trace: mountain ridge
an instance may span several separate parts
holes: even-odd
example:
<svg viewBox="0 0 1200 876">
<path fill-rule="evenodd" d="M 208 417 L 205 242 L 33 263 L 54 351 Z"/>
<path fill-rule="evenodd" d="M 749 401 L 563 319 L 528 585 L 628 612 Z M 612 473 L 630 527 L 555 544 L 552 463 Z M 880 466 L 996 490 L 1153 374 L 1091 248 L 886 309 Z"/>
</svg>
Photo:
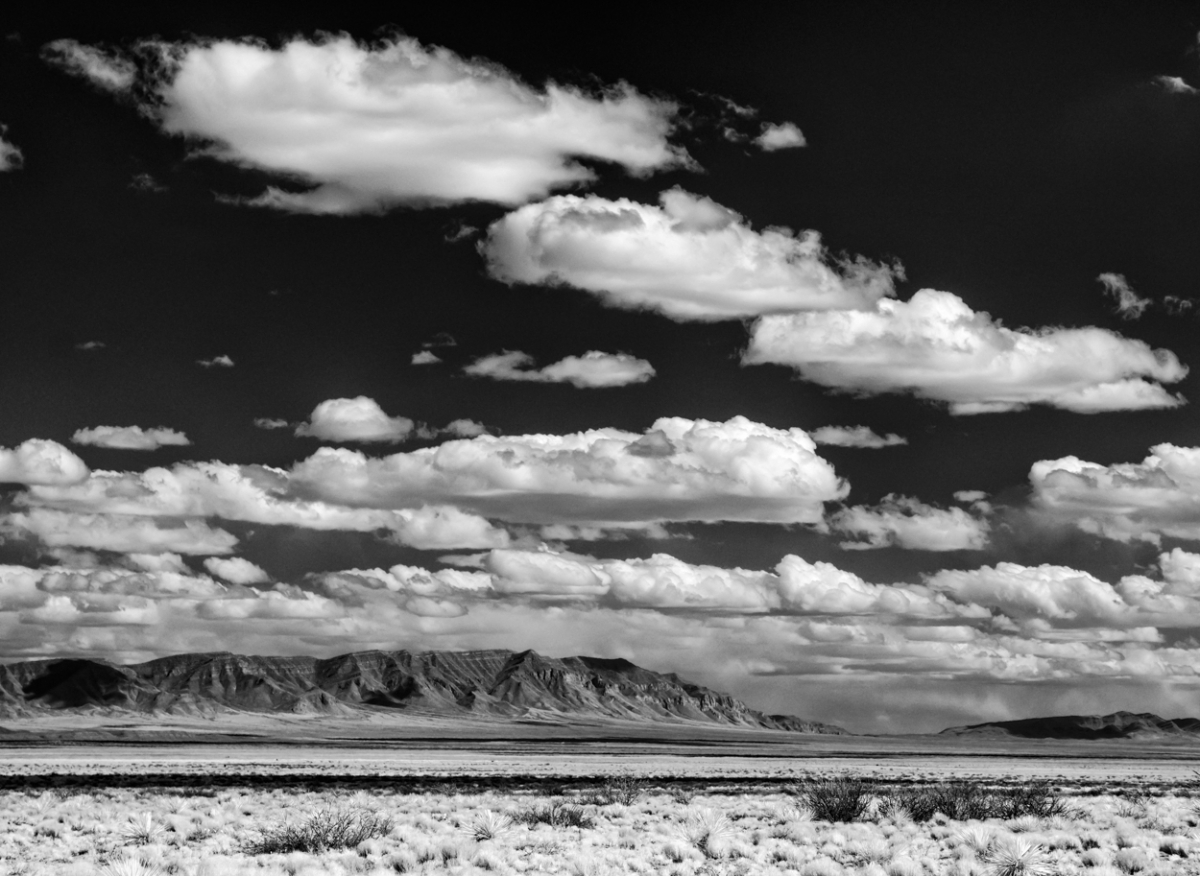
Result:
<svg viewBox="0 0 1200 876">
<path fill-rule="evenodd" d="M 1138 713 L 1119 711 L 1105 715 L 1060 715 L 991 722 L 947 728 L 938 734 L 947 736 L 982 735 L 1007 736 L 1026 738 L 1074 739 L 1080 740 L 1165 737 L 1170 736 L 1200 735 L 1200 718 L 1184 718 L 1166 719 L 1152 713 Z"/>
<path fill-rule="evenodd" d="M 769 715 L 751 708 L 730 695 L 619 659 L 580 656 L 551 658 L 531 650 L 411 651 L 355 651 L 333 657 L 240 655 L 228 651 L 188 653 L 125 665 L 85 658 L 53 658 L 0 665 L 0 718 L 19 719 L 71 712 L 214 717 L 227 712 L 346 716 L 403 713 L 510 719 L 611 719 L 651 723 L 700 724 L 818 734 L 847 734 L 841 727 L 784 715 Z"/>
</svg>

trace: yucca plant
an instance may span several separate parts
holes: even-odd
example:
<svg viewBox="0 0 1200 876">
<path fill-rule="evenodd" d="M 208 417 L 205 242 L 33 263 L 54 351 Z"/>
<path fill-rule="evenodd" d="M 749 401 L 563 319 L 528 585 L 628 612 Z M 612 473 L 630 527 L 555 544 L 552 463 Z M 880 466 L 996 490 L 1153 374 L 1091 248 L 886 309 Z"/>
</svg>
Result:
<svg viewBox="0 0 1200 876">
<path fill-rule="evenodd" d="M 1014 837 L 1002 842 L 998 842 L 988 854 L 986 860 L 990 865 L 989 876 L 1053 876 L 1055 870 L 1050 864 L 1041 845 L 1027 838 Z"/>
<path fill-rule="evenodd" d="M 511 816 L 505 813 L 486 810 L 478 815 L 466 829 L 466 833 L 477 841 L 492 840 L 512 826 L 513 820 Z"/>
<path fill-rule="evenodd" d="M 147 813 L 141 816 L 130 816 L 129 823 L 122 831 L 123 835 L 131 842 L 137 844 L 147 844 L 156 840 L 163 831 L 162 827 L 154 823 L 152 815 Z"/>
</svg>

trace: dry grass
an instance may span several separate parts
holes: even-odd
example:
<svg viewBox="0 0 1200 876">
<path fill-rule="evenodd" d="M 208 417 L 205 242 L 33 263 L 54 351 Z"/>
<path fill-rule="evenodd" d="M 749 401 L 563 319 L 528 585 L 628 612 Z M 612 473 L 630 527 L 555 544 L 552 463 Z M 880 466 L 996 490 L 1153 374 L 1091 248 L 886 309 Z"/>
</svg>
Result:
<svg viewBox="0 0 1200 876">
<path fill-rule="evenodd" d="M 605 789 L 544 795 L 521 789 L 402 793 L 385 787 L 371 791 L 229 788 L 192 796 L 177 790 L 94 788 L 83 793 L 0 791 L 0 872 L 28 876 L 375 876 L 399 873 L 522 876 L 536 874 L 670 876 L 1033 876 L 1044 874 L 1092 876 L 1200 874 L 1200 824 L 1191 787 L 1160 788 L 1131 807 L 1127 793 L 1064 797 L 1042 813 L 1009 811 L 983 818 L 956 818 L 946 812 L 909 812 L 891 800 L 905 796 L 872 782 L 865 802 L 847 791 L 848 810 L 823 811 L 821 799 L 784 786 L 753 791 L 722 785 L 694 788 L 685 796 L 669 785 L 625 784 L 609 795 Z M 943 806 L 959 797 L 934 788 Z M 992 788 L 993 799 L 1011 799 L 1006 790 Z"/>
</svg>

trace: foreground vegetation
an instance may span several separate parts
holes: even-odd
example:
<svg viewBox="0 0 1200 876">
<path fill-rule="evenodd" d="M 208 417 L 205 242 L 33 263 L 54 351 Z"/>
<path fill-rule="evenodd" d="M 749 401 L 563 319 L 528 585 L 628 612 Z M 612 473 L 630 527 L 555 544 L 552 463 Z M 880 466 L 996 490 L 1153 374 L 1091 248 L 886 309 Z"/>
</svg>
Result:
<svg viewBox="0 0 1200 876">
<path fill-rule="evenodd" d="M 703 792 L 667 785 L 649 786 L 629 777 L 549 796 L 520 789 L 412 794 L 389 791 L 191 789 L 186 795 L 159 789 L 82 789 L 0 793 L 0 872 L 81 876 L 339 876 L 405 873 L 452 874 L 667 874 L 671 876 L 785 874 L 803 876 L 1003 876 L 1200 874 L 1200 800 L 1189 787 L 1089 795 L 1065 793 L 1039 783 L 988 786 L 950 782 L 886 786 L 849 776 L 817 779 L 767 792 L 745 793 L 726 787 Z"/>
</svg>

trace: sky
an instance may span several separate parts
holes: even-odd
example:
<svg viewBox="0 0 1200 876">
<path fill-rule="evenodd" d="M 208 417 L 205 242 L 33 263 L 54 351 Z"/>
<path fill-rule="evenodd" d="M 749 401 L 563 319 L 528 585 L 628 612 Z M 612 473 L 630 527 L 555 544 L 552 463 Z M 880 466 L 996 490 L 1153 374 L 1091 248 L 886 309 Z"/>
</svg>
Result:
<svg viewBox="0 0 1200 876">
<path fill-rule="evenodd" d="M 954 5 L 847 2 L 705 10 L 612 3 L 582 19 L 548 7 L 461 9 L 347 3 L 317 13 L 230 5 L 10 17 L 0 47 L 0 661 L 80 656 L 127 663 L 190 650 L 328 656 L 363 649 L 508 649 L 624 658 L 732 693 L 753 706 L 873 733 L 927 732 L 980 721 L 1125 710 L 1200 716 L 1200 5 L 1172 2 Z"/>
</svg>

